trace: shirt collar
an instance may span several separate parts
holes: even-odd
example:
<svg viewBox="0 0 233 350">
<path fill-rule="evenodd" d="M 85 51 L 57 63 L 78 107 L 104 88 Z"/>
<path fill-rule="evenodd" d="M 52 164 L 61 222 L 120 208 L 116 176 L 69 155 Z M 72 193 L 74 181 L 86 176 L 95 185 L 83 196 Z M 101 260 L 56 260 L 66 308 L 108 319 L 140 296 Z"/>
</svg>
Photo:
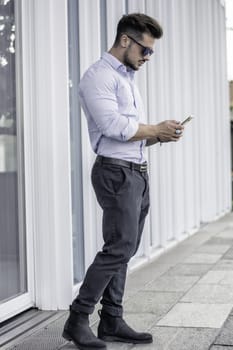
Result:
<svg viewBox="0 0 233 350">
<path fill-rule="evenodd" d="M 103 56 L 102 54 L 102 59 L 109 63 L 115 70 L 120 72 L 124 74 L 125 75 L 129 75 L 131 79 L 134 77 L 134 73 L 136 73 L 131 69 L 129 69 L 127 70 L 126 66 L 119 61 L 116 57 L 111 54 L 107 52 L 104 52 Z"/>
</svg>

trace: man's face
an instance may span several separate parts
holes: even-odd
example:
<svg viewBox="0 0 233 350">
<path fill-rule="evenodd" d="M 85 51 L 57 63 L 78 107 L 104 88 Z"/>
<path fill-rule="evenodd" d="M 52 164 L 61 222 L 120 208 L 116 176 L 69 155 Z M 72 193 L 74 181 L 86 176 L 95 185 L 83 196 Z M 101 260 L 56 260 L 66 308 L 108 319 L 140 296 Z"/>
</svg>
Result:
<svg viewBox="0 0 233 350">
<path fill-rule="evenodd" d="M 155 40 L 153 37 L 146 33 L 144 33 L 141 40 L 135 40 L 132 35 L 132 40 L 129 36 L 128 39 L 130 41 L 129 45 L 126 50 L 123 58 L 123 62 L 126 67 L 130 67 L 132 69 L 136 71 L 147 61 L 149 61 L 151 52 L 144 55 L 145 48 L 149 49 L 145 51 L 150 51 L 150 48 L 153 51 Z"/>
</svg>

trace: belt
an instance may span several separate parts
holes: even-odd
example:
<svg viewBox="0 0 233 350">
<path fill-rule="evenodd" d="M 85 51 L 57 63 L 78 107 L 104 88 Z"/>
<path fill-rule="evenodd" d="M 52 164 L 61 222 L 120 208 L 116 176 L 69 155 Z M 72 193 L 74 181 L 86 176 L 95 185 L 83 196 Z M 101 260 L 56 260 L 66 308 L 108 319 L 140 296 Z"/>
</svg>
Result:
<svg viewBox="0 0 233 350">
<path fill-rule="evenodd" d="M 119 159 L 107 157 L 105 157 L 98 155 L 96 159 L 96 162 L 100 164 L 104 164 L 117 165 L 139 171 L 140 172 L 146 172 L 147 170 L 147 162 L 140 164 Z"/>
</svg>

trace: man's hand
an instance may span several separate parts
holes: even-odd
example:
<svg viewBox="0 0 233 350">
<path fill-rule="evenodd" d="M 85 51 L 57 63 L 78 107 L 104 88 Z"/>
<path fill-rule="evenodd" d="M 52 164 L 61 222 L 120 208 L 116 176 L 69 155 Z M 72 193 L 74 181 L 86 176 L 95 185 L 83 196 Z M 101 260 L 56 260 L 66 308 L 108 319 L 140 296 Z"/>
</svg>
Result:
<svg viewBox="0 0 233 350">
<path fill-rule="evenodd" d="M 147 145 L 151 145 L 157 142 L 166 142 L 177 141 L 181 138 L 184 127 L 182 126 L 180 122 L 173 120 L 166 120 L 156 125 L 146 124 L 139 124 L 139 127 L 136 134 L 128 141 L 148 140 L 147 141 Z"/>
<path fill-rule="evenodd" d="M 161 142 L 166 142 L 177 141 L 181 138 L 184 127 L 178 122 L 174 120 L 166 120 L 156 125 L 157 131 L 157 137 L 160 141 Z"/>
</svg>

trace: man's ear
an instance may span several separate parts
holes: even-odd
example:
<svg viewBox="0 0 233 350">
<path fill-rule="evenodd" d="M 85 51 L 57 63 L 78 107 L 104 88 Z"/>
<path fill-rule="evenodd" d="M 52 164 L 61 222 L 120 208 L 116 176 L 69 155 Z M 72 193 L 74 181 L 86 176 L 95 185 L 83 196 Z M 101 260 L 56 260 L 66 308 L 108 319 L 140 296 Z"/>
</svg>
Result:
<svg viewBox="0 0 233 350">
<path fill-rule="evenodd" d="M 120 39 L 120 43 L 121 47 L 126 48 L 128 47 L 128 36 L 126 34 L 122 34 L 121 38 Z"/>
</svg>

